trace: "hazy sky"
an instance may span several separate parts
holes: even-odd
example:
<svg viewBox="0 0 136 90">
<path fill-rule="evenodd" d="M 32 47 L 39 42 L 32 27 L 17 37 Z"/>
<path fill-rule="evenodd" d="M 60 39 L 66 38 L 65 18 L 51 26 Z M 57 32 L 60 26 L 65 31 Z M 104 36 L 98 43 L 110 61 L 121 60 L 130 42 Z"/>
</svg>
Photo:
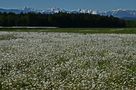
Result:
<svg viewBox="0 0 136 90">
<path fill-rule="evenodd" d="M 54 7 L 68 9 L 66 10 L 75 9 L 81 8 L 86 9 L 101 10 L 107 10 L 116 9 L 120 8 L 118 9 L 136 9 L 136 0 L 0 0 L 0 8 L 24 8 L 26 6 L 32 8 L 38 9 L 42 9 L 44 10 L 48 8 L 52 8 Z"/>
</svg>

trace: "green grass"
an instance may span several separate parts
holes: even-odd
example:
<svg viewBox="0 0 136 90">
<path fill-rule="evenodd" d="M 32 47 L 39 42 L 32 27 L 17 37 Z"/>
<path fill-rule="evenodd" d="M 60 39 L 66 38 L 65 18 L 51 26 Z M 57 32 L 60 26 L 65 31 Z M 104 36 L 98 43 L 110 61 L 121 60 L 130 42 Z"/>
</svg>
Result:
<svg viewBox="0 0 136 90">
<path fill-rule="evenodd" d="M 20 32 L 59 32 L 60 34 L 60 32 L 75 33 L 94 33 L 92 34 L 97 33 L 109 33 L 124 34 L 136 34 L 136 28 L 1 28 L 0 31 L 10 31 L 17 32 L 15 31 Z"/>
</svg>

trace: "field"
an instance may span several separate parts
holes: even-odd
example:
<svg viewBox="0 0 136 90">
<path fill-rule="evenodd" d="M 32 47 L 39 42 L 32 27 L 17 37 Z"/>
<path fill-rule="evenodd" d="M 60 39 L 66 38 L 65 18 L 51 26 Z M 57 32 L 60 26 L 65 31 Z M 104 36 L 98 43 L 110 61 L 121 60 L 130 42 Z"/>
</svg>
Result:
<svg viewBox="0 0 136 90">
<path fill-rule="evenodd" d="M 1 29 L 0 36 L 0 90 L 136 90 L 136 37 L 136 33 L 135 29 L 127 29 L 125 32 L 125 29 L 113 29 L 108 32 L 107 33 L 108 29 L 100 29 L 104 32 L 96 33 L 100 30 L 93 31 L 97 29 L 92 30 L 88 30 L 76 33 L 72 29 L 64 31 L 60 29 L 60 33 L 58 29 L 52 29 L 52 31 L 42 29 L 38 32 L 34 30 L 14 29 Z M 133 34 L 130 34 L 130 31 L 133 31 Z M 82 29 L 79 29 L 76 31 L 80 31 Z M 117 31 L 118 35 L 114 32 Z M 123 32 L 123 34 L 119 33 L 118 32 Z"/>
<path fill-rule="evenodd" d="M 136 34 L 136 28 L 64 28 L 50 27 L 0 27 L 0 31 L 4 31 L 17 32 L 51 32 L 66 33 L 81 33 L 85 34 L 88 33 L 86 34 L 90 33 L 89 34 L 104 33 L 113 34 L 111 33 L 116 34 Z"/>
</svg>

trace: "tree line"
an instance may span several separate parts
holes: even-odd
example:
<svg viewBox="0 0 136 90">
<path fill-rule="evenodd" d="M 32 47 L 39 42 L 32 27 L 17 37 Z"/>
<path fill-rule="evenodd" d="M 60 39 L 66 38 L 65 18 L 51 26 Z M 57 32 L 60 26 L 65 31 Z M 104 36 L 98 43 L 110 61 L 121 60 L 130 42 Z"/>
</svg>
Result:
<svg viewBox="0 0 136 90">
<path fill-rule="evenodd" d="M 0 13 L 0 26 L 48 26 L 53 27 L 51 26 L 56 27 L 125 27 L 126 25 L 126 24 L 125 20 L 120 19 L 112 16 L 104 16 L 89 14 L 85 13 L 87 14 L 81 13 L 64 13 L 60 12 L 60 13 L 49 14 L 35 13 L 22 13 L 18 14 L 12 13 Z"/>
</svg>

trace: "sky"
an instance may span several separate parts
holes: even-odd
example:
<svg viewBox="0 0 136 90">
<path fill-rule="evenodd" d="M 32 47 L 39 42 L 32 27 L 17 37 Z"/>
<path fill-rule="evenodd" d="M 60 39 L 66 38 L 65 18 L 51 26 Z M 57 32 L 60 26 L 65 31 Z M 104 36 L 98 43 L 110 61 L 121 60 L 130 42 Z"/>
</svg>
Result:
<svg viewBox="0 0 136 90">
<path fill-rule="evenodd" d="M 119 9 L 136 9 L 136 0 L 0 0 L 0 8 L 10 8 L 23 9 L 24 7 L 28 7 L 40 10 L 45 10 L 49 8 L 62 8 L 68 10 L 75 10 L 80 8 L 83 9 L 87 9 L 98 10 L 103 11 Z"/>
</svg>

